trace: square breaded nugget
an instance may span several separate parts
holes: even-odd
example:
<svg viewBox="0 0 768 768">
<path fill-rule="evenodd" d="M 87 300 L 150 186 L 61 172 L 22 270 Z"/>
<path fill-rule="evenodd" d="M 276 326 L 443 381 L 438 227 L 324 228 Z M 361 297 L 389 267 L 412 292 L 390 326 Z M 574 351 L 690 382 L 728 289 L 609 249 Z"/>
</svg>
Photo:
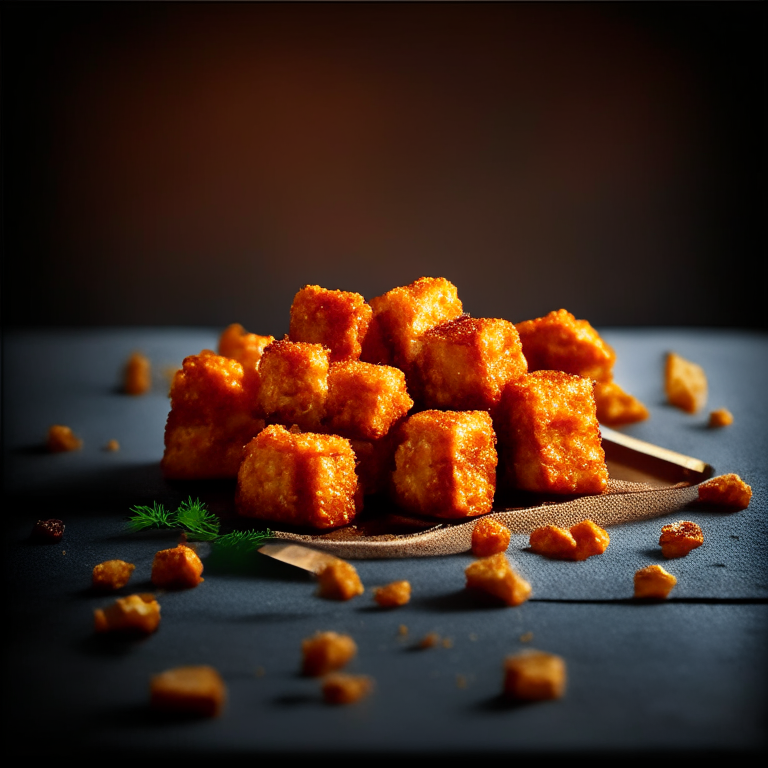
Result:
<svg viewBox="0 0 768 768">
<path fill-rule="evenodd" d="M 446 518 L 458 518 L 471 517 L 489 512 L 492 506 L 496 484 L 496 441 L 491 418 L 486 411 L 446 411 L 428 410 L 410 416 L 399 429 L 392 482 L 392 494 L 397 504 L 415 513 Z"/>
<path fill-rule="evenodd" d="M 373 315 L 363 347 L 361 359 L 367 362 L 393 365 L 407 372 L 417 352 L 417 343 L 422 334 L 435 326 L 460 316 L 463 311 L 456 287 L 445 278 L 422 277 L 409 285 L 395 288 L 369 301 Z"/>
<path fill-rule="evenodd" d="M 463 410 L 490 410 L 498 404 L 504 385 L 527 372 L 527 364 L 517 330 L 511 322 L 502 319 L 476 318 L 463 315 L 455 319 L 432 328 L 421 337 L 411 376 L 416 397 L 425 408 Z"/>
<path fill-rule="evenodd" d="M 372 309 L 358 293 L 326 289 L 316 285 L 307 285 L 296 293 L 290 311 L 289 337 L 292 341 L 322 344 L 330 349 L 330 362 L 359 359 L 363 343 L 372 315 Z"/>
<path fill-rule="evenodd" d="M 495 423 L 499 444 L 501 471 L 500 485 L 506 490 L 516 489 L 557 494 L 594 494 L 603 492 L 607 488 L 608 473 L 597 419 L 592 380 L 560 371 L 544 370 L 529 373 L 507 385 Z"/>
<path fill-rule="evenodd" d="M 326 529 L 345 525 L 355 518 L 359 504 L 358 481 L 355 469 L 355 455 L 348 440 L 338 436 L 313 433 L 294 433 L 279 425 L 269 425 L 246 446 L 237 479 L 236 506 L 240 515 L 296 526 Z"/>
<path fill-rule="evenodd" d="M 304 430 L 318 429 L 323 419 L 328 388 L 329 350 L 321 344 L 298 342 L 282 339 L 274 342 L 265 348 L 259 367 L 259 382 L 258 401 L 267 421 L 290 426 L 295 424 Z"/>
<path fill-rule="evenodd" d="M 328 375 L 328 390 L 324 425 L 330 431 L 349 438 L 375 440 L 387 434 L 392 426 L 412 408 L 413 401 L 408 393 L 404 373 L 396 367 L 353 361 L 331 363 Z"/>
<path fill-rule="evenodd" d="M 242 364 L 245 369 L 256 369 L 265 348 L 275 340 L 274 336 L 268 335 L 264 336 L 247 332 L 241 324 L 233 323 L 226 327 L 219 338 L 218 351 L 220 355 L 236 360 Z"/>
<path fill-rule="evenodd" d="M 529 371 L 548 369 L 563 371 L 600 381 L 611 381 L 616 352 L 605 342 L 587 320 L 577 320 L 571 313 L 564 309 L 559 309 L 539 318 L 518 323 L 516 325 L 528 365 Z"/>
</svg>

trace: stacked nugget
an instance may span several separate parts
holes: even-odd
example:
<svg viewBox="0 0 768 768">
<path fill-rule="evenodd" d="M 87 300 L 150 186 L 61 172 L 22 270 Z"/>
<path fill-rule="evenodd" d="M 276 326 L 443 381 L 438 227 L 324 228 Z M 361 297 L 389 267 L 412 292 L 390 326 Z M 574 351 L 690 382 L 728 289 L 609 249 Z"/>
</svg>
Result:
<svg viewBox="0 0 768 768">
<path fill-rule="evenodd" d="M 242 515 L 303 527 L 328 529 L 352 522 L 367 495 L 385 493 L 399 506 L 419 514 L 447 518 L 472 517 L 490 512 L 498 489 L 518 489 L 551 493 L 600 493 L 608 482 L 595 405 L 595 381 L 610 382 L 614 355 L 589 325 L 561 311 L 554 333 L 547 317 L 517 325 L 499 318 L 474 318 L 465 314 L 455 286 L 446 279 L 424 277 L 366 302 L 360 294 L 305 285 L 296 295 L 291 307 L 290 333 L 280 340 L 248 333 L 235 323 L 222 333 L 218 356 L 208 351 L 188 359 L 176 382 L 169 416 L 163 467 L 168 477 L 237 477 L 237 508 Z M 211 439 L 180 439 L 193 427 Z M 230 413 L 224 393 L 238 405 Z M 217 449 L 228 461 L 213 461 Z"/>
</svg>

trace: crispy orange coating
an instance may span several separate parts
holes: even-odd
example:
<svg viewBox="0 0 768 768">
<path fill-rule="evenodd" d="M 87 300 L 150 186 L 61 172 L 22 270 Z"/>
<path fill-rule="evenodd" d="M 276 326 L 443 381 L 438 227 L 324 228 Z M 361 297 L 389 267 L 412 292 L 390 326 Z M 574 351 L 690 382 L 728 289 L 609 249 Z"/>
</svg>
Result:
<svg viewBox="0 0 768 768">
<path fill-rule="evenodd" d="M 226 702 L 227 694 L 225 685 L 217 670 L 207 665 L 174 668 L 153 676 L 150 683 L 150 703 L 152 708 L 160 711 L 206 717 L 215 717 L 220 714 Z"/>
<path fill-rule="evenodd" d="M 472 554 L 478 557 L 485 557 L 506 551 L 510 542 L 510 530 L 493 518 L 486 517 L 479 520 L 475 525 L 472 532 L 471 547 Z"/>
<path fill-rule="evenodd" d="M 575 560 L 580 561 L 595 555 L 602 554 L 606 549 L 610 542 L 609 533 L 592 521 L 587 519 L 571 527 L 570 532 L 576 543 Z"/>
<path fill-rule="evenodd" d="M 318 592 L 319 596 L 325 598 L 345 601 L 364 593 L 364 587 L 355 568 L 350 563 L 343 561 L 334 561 L 325 566 L 318 574 L 319 587 Z"/>
<path fill-rule="evenodd" d="M 615 353 L 611 347 L 605 343 L 588 321 L 576 319 L 571 313 L 564 309 L 559 309 L 539 318 L 518 323 L 516 325 L 530 372 L 549 369 L 563 371 L 599 381 L 610 381 L 615 360 Z"/>
<path fill-rule="evenodd" d="M 181 544 L 174 548 L 159 551 L 154 555 L 151 578 L 154 585 L 161 588 L 178 589 L 195 587 L 204 580 L 201 576 L 203 569 L 203 564 L 196 552 L 190 547 Z"/>
<path fill-rule="evenodd" d="M 94 614 L 94 629 L 98 633 L 150 634 L 156 630 L 160 622 L 160 607 L 152 594 L 135 594 L 115 600 L 117 601 L 104 609 L 95 609 Z"/>
<path fill-rule="evenodd" d="M 486 411 L 446 411 L 428 410 L 410 416 L 402 425 L 395 454 L 395 467 L 392 477 L 392 492 L 394 500 L 401 506 L 417 513 L 446 518 L 472 517 L 491 511 L 495 491 L 497 456 L 495 446 L 496 440 L 491 418 Z"/>
<path fill-rule="evenodd" d="M 747 508 L 751 499 L 752 493 L 751 487 L 736 474 L 730 473 L 709 480 L 699 485 L 698 492 L 699 501 L 738 510 Z"/>
<path fill-rule="evenodd" d="M 577 546 L 576 541 L 570 531 L 564 529 L 554 525 L 548 525 L 537 528 L 530 534 L 529 545 L 532 551 L 553 559 L 560 559 L 575 560 Z"/>
<path fill-rule="evenodd" d="M 95 589 L 104 591 L 117 590 L 126 585 L 135 569 L 135 565 L 118 559 L 103 562 L 95 566 L 92 573 L 92 585 Z"/>
<path fill-rule="evenodd" d="M 646 406 L 634 396 L 626 392 L 613 381 L 596 383 L 594 391 L 598 421 L 603 424 L 614 426 L 642 421 L 649 417 L 649 412 Z"/>
<path fill-rule="evenodd" d="M 521 576 L 515 572 L 504 553 L 498 553 L 489 557 L 480 559 L 471 564 L 465 569 L 466 583 L 466 588 L 492 597 L 501 601 L 510 606 L 517 606 L 528 600 L 531 594 L 531 585 Z"/>
<path fill-rule="evenodd" d="M 274 342 L 265 348 L 259 367 L 260 381 L 258 399 L 259 406 L 269 421 L 287 426 L 295 424 L 304 430 L 315 430 L 319 428 L 325 413 L 326 398 L 328 390 L 329 350 L 320 344 L 297 342 L 282 339 Z"/>
<path fill-rule="evenodd" d="M 702 545 L 704 540 L 702 529 L 697 524 L 690 521 L 680 521 L 673 524 L 664 525 L 661 530 L 661 535 L 659 541 L 664 557 L 669 559 L 682 557 L 687 555 L 689 551 Z"/>
<path fill-rule="evenodd" d="M 424 333 L 419 341 L 411 378 L 419 400 L 425 408 L 464 410 L 490 410 L 498 404 L 503 386 L 527 372 L 527 364 L 517 330 L 513 324 L 504 319 L 476 318 L 463 315 L 453 320 L 438 325 Z"/>
<path fill-rule="evenodd" d="M 374 599 L 379 606 L 387 608 L 398 607 L 406 604 L 410 601 L 411 593 L 411 586 L 409 581 L 405 580 L 401 580 L 392 582 L 384 586 L 374 589 Z"/>
<path fill-rule="evenodd" d="M 731 425 L 734 419 L 732 414 L 728 409 L 720 408 L 711 412 L 709 416 L 709 426 L 715 428 L 723 427 Z"/>
<path fill-rule="evenodd" d="M 358 293 L 326 289 L 316 285 L 307 285 L 296 293 L 290 311 L 289 337 L 292 341 L 322 344 L 329 349 L 331 362 L 360 359 L 362 344 L 372 317 L 372 309 Z"/>
<path fill-rule="evenodd" d="M 218 346 L 219 355 L 236 360 L 242 364 L 244 369 L 257 369 L 265 347 L 275 340 L 274 336 L 269 335 L 265 336 L 247 332 L 241 324 L 233 323 L 224 329 L 219 339 Z"/>
<path fill-rule="evenodd" d="M 455 286 L 445 278 L 423 277 L 406 286 L 398 287 L 370 300 L 373 316 L 364 342 L 361 359 L 368 362 L 393 365 L 407 372 L 418 350 L 418 340 L 424 333 L 437 325 L 460 316 L 464 312 Z"/>
<path fill-rule="evenodd" d="M 502 406 L 495 420 L 503 469 L 504 487 L 555 494 L 594 494 L 603 492 L 607 488 L 608 474 L 596 413 L 592 380 L 555 370 L 542 370 L 530 373 L 508 384 L 503 395 Z"/>
<path fill-rule="evenodd" d="M 331 363 L 328 374 L 328 388 L 324 426 L 329 431 L 352 439 L 376 440 L 385 436 L 393 425 L 408 413 L 414 403 L 408 393 L 404 373 L 398 368 L 355 361 Z"/>
<path fill-rule="evenodd" d="M 324 529 L 345 525 L 353 520 L 360 504 L 358 492 L 358 480 L 355 470 L 356 457 L 349 440 L 335 435 L 291 432 L 280 425 L 272 425 L 267 427 L 246 446 L 237 479 L 236 506 L 240 515 L 293 525 Z"/>
<path fill-rule="evenodd" d="M 47 439 L 47 449 L 51 452 L 65 452 L 78 450 L 82 448 L 83 440 L 75 436 L 70 427 L 61 425 L 52 425 L 49 429 Z"/>
<path fill-rule="evenodd" d="M 369 695 L 373 689 L 373 681 L 369 676 L 361 675 L 352 675 L 341 673 L 331 673 L 323 680 L 322 689 L 324 700 L 330 704 L 348 704 L 353 703 Z"/>
<path fill-rule="evenodd" d="M 348 635 L 340 634 L 332 631 L 320 632 L 302 642 L 302 672 L 308 676 L 321 676 L 345 666 L 357 653 L 357 646 L 354 640 Z"/>
<path fill-rule="evenodd" d="M 144 355 L 138 352 L 133 352 L 127 361 L 124 372 L 124 389 L 127 394 L 134 395 L 143 395 L 151 389 L 151 364 L 149 359 Z"/>
<path fill-rule="evenodd" d="M 641 599 L 663 599 L 667 598 L 672 589 L 676 585 L 677 581 L 675 576 L 669 573 L 662 567 L 654 564 L 638 570 L 634 576 L 634 597 Z"/>
<path fill-rule="evenodd" d="M 689 361 L 674 353 L 670 352 L 667 356 L 665 370 L 665 389 L 668 400 L 671 404 L 689 413 L 694 413 L 702 408 L 706 403 L 708 391 L 707 379 L 704 370 L 698 365 Z"/>
<path fill-rule="evenodd" d="M 504 664 L 504 694 L 509 697 L 522 700 L 545 700 L 561 698 L 564 694 L 566 682 L 566 665 L 562 658 L 553 654 L 531 649 L 506 658 Z"/>
</svg>

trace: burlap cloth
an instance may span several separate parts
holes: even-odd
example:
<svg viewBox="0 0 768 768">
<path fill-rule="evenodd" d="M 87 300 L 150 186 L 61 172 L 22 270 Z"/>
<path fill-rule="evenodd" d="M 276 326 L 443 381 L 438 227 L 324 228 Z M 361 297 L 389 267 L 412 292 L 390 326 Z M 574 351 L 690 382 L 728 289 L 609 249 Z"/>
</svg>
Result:
<svg viewBox="0 0 768 768">
<path fill-rule="evenodd" d="M 529 534 L 538 527 L 549 524 L 567 528 L 586 519 L 591 520 L 602 527 L 655 518 L 680 510 L 698 499 L 698 485 L 679 484 L 672 487 L 662 488 L 626 481 L 610 480 L 607 492 L 596 496 L 585 496 L 559 503 L 550 503 L 533 507 L 495 511 L 486 515 L 505 525 L 512 534 Z M 284 532 L 274 532 L 274 538 L 308 546 L 347 559 L 373 559 L 442 556 L 465 552 L 471 550 L 471 536 L 477 517 L 460 523 L 438 523 L 433 527 L 423 531 L 401 535 L 356 536 L 348 539 L 332 538 L 327 534 L 307 535 Z"/>
</svg>

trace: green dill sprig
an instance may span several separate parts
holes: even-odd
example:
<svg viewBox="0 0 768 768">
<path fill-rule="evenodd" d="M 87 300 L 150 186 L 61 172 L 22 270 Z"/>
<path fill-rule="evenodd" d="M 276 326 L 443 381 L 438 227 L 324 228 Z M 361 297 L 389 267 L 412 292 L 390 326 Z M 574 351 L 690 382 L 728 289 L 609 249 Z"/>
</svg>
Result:
<svg viewBox="0 0 768 768">
<path fill-rule="evenodd" d="M 171 513 L 161 504 L 154 502 L 151 508 L 145 505 L 132 507 L 130 510 L 133 514 L 129 519 L 128 524 L 130 529 L 135 532 L 147 528 L 154 527 L 161 528 L 174 527 Z"/>
<path fill-rule="evenodd" d="M 215 541 L 216 547 L 226 548 L 232 550 L 238 550 L 247 552 L 252 551 L 258 548 L 268 540 L 273 537 L 272 531 L 268 529 L 264 531 L 257 531 L 253 530 L 245 531 L 233 531 L 225 535 L 218 537 Z"/>
<path fill-rule="evenodd" d="M 194 501 L 190 497 L 187 502 L 182 502 L 177 509 L 175 517 L 176 525 L 185 529 L 198 541 L 212 541 L 218 537 L 220 524 L 218 517 L 206 509 L 205 504 L 198 499 Z"/>
</svg>

